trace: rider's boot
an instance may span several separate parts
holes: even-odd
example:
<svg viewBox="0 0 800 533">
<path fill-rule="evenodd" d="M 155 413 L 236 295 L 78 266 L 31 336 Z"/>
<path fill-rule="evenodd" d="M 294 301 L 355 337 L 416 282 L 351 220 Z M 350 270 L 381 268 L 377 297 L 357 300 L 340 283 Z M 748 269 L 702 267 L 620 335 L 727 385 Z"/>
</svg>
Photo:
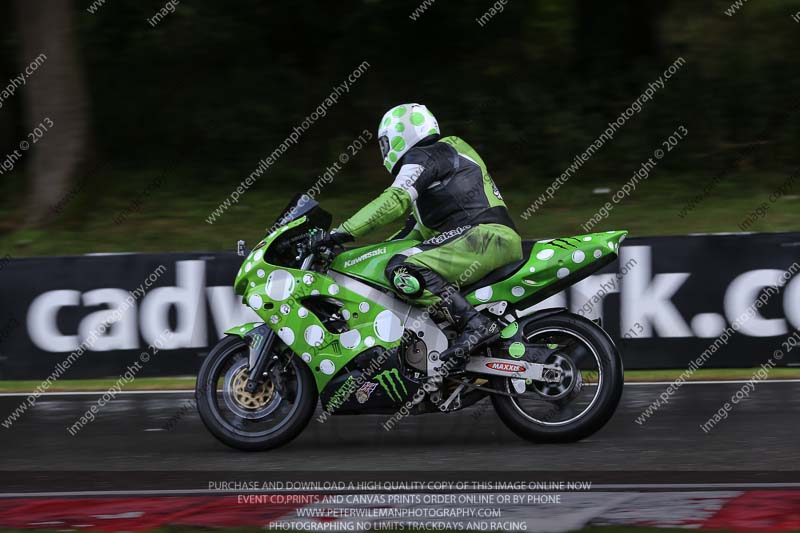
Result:
<svg viewBox="0 0 800 533">
<path fill-rule="evenodd" d="M 439 307 L 454 325 L 459 333 L 458 337 L 450 343 L 450 347 L 439 356 L 443 364 L 440 373 L 446 376 L 451 376 L 463 373 L 470 354 L 480 346 L 497 338 L 500 332 L 499 324 L 477 311 L 456 288 L 445 280 L 439 275 L 429 270 L 423 270 L 419 272 L 425 281 L 425 288 L 440 298 Z"/>
</svg>

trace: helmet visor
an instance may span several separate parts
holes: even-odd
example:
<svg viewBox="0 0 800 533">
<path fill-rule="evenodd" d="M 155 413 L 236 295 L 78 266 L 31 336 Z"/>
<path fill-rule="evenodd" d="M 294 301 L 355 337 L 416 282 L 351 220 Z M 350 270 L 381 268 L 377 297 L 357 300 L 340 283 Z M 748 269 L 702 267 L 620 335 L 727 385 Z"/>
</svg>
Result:
<svg viewBox="0 0 800 533">
<path fill-rule="evenodd" d="M 388 137 L 384 135 L 384 136 L 379 137 L 379 142 L 382 158 L 385 159 L 388 155 L 390 151 L 390 146 Z"/>
</svg>

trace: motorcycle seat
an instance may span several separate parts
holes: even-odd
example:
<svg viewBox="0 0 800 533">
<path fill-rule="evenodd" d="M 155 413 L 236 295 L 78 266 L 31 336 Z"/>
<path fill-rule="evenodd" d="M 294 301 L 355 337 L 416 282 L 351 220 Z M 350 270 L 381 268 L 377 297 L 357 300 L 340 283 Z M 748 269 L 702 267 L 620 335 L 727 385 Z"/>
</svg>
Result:
<svg viewBox="0 0 800 533">
<path fill-rule="evenodd" d="M 534 246 L 537 241 L 531 240 L 522 242 L 522 260 L 508 264 L 497 269 L 491 272 L 481 279 L 461 289 L 461 293 L 467 294 L 479 288 L 493 284 L 507 279 L 521 269 L 528 261 Z"/>
</svg>

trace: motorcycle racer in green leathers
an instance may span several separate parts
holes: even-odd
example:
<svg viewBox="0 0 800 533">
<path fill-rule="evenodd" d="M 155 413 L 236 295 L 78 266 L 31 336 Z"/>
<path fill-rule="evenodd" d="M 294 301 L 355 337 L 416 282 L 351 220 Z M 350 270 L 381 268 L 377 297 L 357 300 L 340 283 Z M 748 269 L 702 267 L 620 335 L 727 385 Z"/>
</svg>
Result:
<svg viewBox="0 0 800 533">
<path fill-rule="evenodd" d="M 436 119 L 424 105 L 411 103 L 396 106 L 386 113 L 380 123 L 378 135 L 384 165 L 394 178 L 394 182 L 377 197 L 331 232 L 329 240 L 341 245 L 403 217 L 411 208 L 412 212 L 404 229 L 392 238 L 416 239 L 423 242 L 392 257 L 386 269 L 386 275 L 397 294 L 415 306 L 435 306 L 445 314 L 460 334 L 441 356 L 451 375 L 463 371 L 469 354 L 479 346 L 499 336 L 498 324 L 475 309 L 459 291 L 459 287 L 479 280 L 498 268 L 522 259 L 521 241 L 501 195 L 480 156 L 463 140 L 455 136 L 442 137 Z"/>
</svg>

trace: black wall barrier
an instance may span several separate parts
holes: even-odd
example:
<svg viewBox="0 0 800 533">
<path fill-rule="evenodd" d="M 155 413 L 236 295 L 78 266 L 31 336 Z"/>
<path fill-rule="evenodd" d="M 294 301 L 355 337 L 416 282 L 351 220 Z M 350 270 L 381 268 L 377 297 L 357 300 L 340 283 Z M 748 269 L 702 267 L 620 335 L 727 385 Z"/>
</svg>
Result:
<svg viewBox="0 0 800 533">
<path fill-rule="evenodd" d="M 67 379 L 120 376 L 152 342 L 163 346 L 136 374 L 143 376 L 194 375 L 208 350 L 228 327 L 257 319 L 232 291 L 232 284 L 241 259 L 232 253 L 188 253 L 180 254 L 132 254 L 12 259 L 3 261 L 0 271 L 0 379 L 43 379 L 53 375 Z M 753 367 L 767 362 L 786 338 L 800 327 L 800 233 L 683 236 L 627 239 L 620 250 L 620 260 L 579 284 L 536 306 L 541 307 L 565 306 L 589 318 L 599 318 L 620 347 L 627 368 L 686 368 L 692 360 L 706 368 Z M 800 365 L 800 346 L 780 361 L 780 366 Z M 117 322 L 101 337 L 96 334 L 99 325 L 116 313 Z"/>
</svg>

